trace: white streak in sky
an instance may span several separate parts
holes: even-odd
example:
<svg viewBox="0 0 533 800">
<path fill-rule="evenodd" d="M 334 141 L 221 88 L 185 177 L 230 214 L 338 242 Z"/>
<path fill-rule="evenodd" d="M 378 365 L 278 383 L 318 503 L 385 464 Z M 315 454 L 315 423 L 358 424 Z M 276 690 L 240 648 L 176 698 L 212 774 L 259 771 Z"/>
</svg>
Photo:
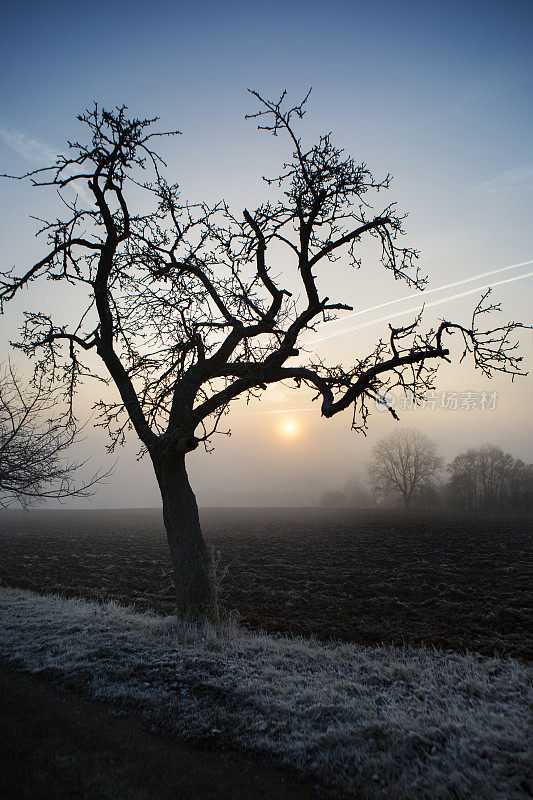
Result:
<svg viewBox="0 0 533 800">
<path fill-rule="evenodd" d="M 492 287 L 524 279 L 533 276 L 533 271 L 528 273 L 481 286 L 443 298 L 434 301 L 426 304 L 422 302 L 417 306 L 362 323 L 333 333 L 315 340 L 306 342 L 306 344 L 315 344 L 357 330 L 388 320 L 392 318 L 412 313 L 419 313 L 421 310 L 460 298 Z"/>
<path fill-rule="evenodd" d="M 418 297 L 424 297 L 429 294 L 459 286 L 474 280 L 520 267 L 533 263 L 533 259 L 505 266 L 481 273 L 472 276 L 455 282 L 418 292 L 364 309 L 347 315 L 341 318 L 323 323 L 322 327 L 339 322 L 343 322 L 348 319 L 358 316 L 401 302 Z"/>
<path fill-rule="evenodd" d="M 19 155 L 31 165 L 37 167 L 52 165 L 56 163 L 57 154 L 50 146 L 19 131 L 0 125 L 0 141 Z M 80 181 L 75 181 L 70 184 L 71 190 L 78 194 L 89 208 L 94 208 L 94 200 Z"/>
<path fill-rule="evenodd" d="M 476 194 L 493 194 L 507 192 L 513 192 L 530 189 L 533 185 L 533 165 L 526 165 L 516 169 L 504 171 L 492 178 L 472 188 L 471 191 Z"/>
<path fill-rule="evenodd" d="M 40 166 L 44 161 L 49 162 L 55 162 L 56 155 L 51 148 L 42 142 L 12 129 L 9 129 L 0 124 L 0 140 L 10 148 L 16 152 L 27 161 Z"/>
</svg>

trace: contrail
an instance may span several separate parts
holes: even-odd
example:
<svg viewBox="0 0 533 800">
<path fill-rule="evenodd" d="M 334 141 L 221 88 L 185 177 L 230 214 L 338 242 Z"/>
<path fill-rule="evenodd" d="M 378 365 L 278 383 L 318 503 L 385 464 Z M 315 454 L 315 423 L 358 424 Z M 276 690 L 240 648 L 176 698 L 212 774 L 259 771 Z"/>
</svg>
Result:
<svg viewBox="0 0 533 800">
<path fill-rule="evenodd" d="M 37 139 L 31 137 L 19 131 L 0 124 L 0 141 L 17 153 L 28 162 L 33 165 L 41 166 L 43 162 L 53 164 L 56 162 L 57 154 L 49 145 Z M 70 183 L 69 188 L 79 196 L 91 211 L 94 207 L 94 200 L 89 193 L 81 181 L 77 180 Z M 72 166 L 67 172 L 73 173 Z"/>
<path fill-rule="evenodd" d="M 421 303 L 415 307 L 397 312 L 353 326 L 344 329 L 312 341 L 305 342 L 308 344 L 314 344 L 325 341 L 343 334 L 364 328 L 392 318 L 411 313 L 418 312 L 423 308 L 428 308 L 442 303 L 447 302 L 496 286 L 520 280 L 533 276 L 533 271 L 522 275 L 494 282 L 443 298 L 439 299 L 427 304 Z M 531 261 L 524 263 L 532 263 Z"/>
<path fill-rule="evenodd" d="M 367 308 L 347 315 L 336 320 L 331 320 L 323 324 L 322 326 L 344 321 L 350 318 L 361 315 L 407 300 L 452 288 L 488 276 L 527 265 L 533 263 L 533 259 L 522 262 L 505 266 L 492 270 L 477 274 L 465 279 L 430 289 L 415 293 Z"/>
</svg>

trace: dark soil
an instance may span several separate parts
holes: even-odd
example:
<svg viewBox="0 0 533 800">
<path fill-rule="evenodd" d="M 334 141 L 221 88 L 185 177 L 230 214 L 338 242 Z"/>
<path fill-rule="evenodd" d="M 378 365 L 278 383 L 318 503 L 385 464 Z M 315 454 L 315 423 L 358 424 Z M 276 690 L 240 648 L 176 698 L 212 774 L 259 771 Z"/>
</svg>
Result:
<svg viewBox="0 0 533 800">
<path fill-rule="evenodd" d="M 192 748 L 149 731 L 146 720 L 132 712 L 120 711 L 80 697 L 43 679 L 29 678 L 0 663 L 0 703 L 2 710 L 0 721 L 0 797 L 4 800 L 171 800 L 247 800 L 263 798 L 270 800 L 308 800 L 315 795 L 311 782 L 298 780 L 287 770 L 254 760 L 247 760 L 232 752 L 223 753 Z"/>
<path fill-rule="evenodd" d="M 303 509 L 215 509 L 201 513 L 207 542 L 220 552 L 221 598 L 225 610 L 237 610 L 244 624 L 252 628 L 368 644 L 385 643 L 425 644 L 457 650 L 476 650 L 484 654 L 506 654 L 525 659 L 532 655 L 531 639 L 528 635 L 527 610 L 531 580 L 526 561 L 530 546 L 531 520 L 519 516 L 465 517 L 434 513 L 400 514 L 307 508 Z M 171 565 L 159 510 L 131 510 L 3 512 L 0 516 L 0 581 L 8 585 L 95 599 L 111 599 L 164 613 L 173 613 Z"/>
</svg>

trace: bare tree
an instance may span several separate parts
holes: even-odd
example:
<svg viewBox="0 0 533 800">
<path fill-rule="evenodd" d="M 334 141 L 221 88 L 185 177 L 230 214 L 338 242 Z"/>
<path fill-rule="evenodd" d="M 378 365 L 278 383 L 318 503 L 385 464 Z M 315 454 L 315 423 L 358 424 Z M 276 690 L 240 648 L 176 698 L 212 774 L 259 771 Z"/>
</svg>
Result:
<svg viewBox="0 0 533 800">
<path fill-rule="evenodd" d="M 530 507 L 533 490 L 533 465 L 525 465 L 522 461 L 503 451 L 500 447 L 493 445 L 486 445 L 476 449 L 472 448 L 457 455 L 447 469 L 451 474 L 448 490 L 455 506 L 475 511 L 485 509 L 510 508 L 524 509 Z"/>
<path fill-rule="evenodd" d="M 18 275 L 4 273 L 0 296 L 5 303 L 33 281 L 44 276 L 74 285 L 87 300 L 78 324 L 71 329 L 43 313 L 27 313 L 20 348 L 37 359 L 37 371 L 66 381 L 68 402 L 80 380 L 90 374 L 101 376 L 92 359 L 83 361 L 82 356 L 93 351 L 118 391 L 117 402 L 97 402 L 101 424 L 109 429 L 113 446 L 133 427 L 152 463 L 162 496 L 164 519 L 174 566 L 178 614 L 203 613 L 214 605 L 208 555 L 200 528 L 197 505 L 184 465 L 187 453 L 211 440 L 233 400 L 241 396 L 259 395 L 269 384 L 284 381 L 313 390 L 325 418 L 352 407 L 354 430 L 365 430 L 371 400 L 380 401 L 387 389 L 399 385 L 417 397 L 433 385 L 437 362 L 450 356 L 444 337 L 458 331 L 478 367 L 489 376 L 493 370 L 519 374 L 519 358 L 510 337 L 517 322 L 488 330 L 479 329 L 478 318 L 495 307 L 481 300 L 468 327 L 446 321 L 426 333 L 418 333 L 419 318 L 405 328 L 391 328 L 387 341 L 381 339 L 370 354 L 356 357 L 352 366 L 326 365 L 299 349 L 300 336 L 342 309 L 352 309 L 344 302 L 332 302 L 319 288 L 317 276 L 327 276 L 327 264 L 343 256 L 353 268 L 361 265 L 356 246 L 367 236 L 377 242 L 383 267 L 412 287 L 423 288 L 425 280 L 416 266 L 417 252 L 400 244 L 403 218 L 392 203 L 376 213 L 373 196 L 389 187 L 390 175 L 377 180 L 364 163 L 358 163 L 334 146 L 328 134 L 306 149 L 295 133 L 295 123 L 304 115 L 307 98 L 297 106 L 286 106 L 285 94 L 276 102 L 252 92 L 260 107 L 254 116 L 263 131 L 286 135 L 293 154 L 278 177 L 264 179 L 277 198 L 235 216 L 225 202 L 191 204 L 181 200 L 178 186 L 165 181 L 163 161 L 152 147 L 156 136 L 169 135 L 148 132 L 154 120 L 129 119 L 125 107 L 106 112 L 96 105 L 78 118 L 90 131 L 89 143 L 70 143 L 68 152 L 52 165 L 21 176 L 58 191 L 85 181 L 95 204 L 86 208 L 62 196 L 68 209 L 62 219 L 43 223 L 41 232 L 49 241 L 43 258 Z M 275 264 L 285 248 L 302 295 L 293 296 Z M 150 197 L 154 202 L 153 211 L 145 212 Z"/>
<path fill-rule="evenodd" d="M 430 487 L 434 478 L 443 465 L 443 459 L 438 456 L 436 444 L 428 437 L 416 429 L 402 428 L 381 439 L 373 449 L 373 459 L 369 467 L 369 477 L 373 491 L 379 496 L 401 496 L 407 510 L 416 494 Z"/>
<path fill-rule="evenodd" d="M 36 501 L 48 498 L 58 499 L 77 496 L 85 497 L 94 493 L 94 486 L 105 477 L 101 472 L 82 485 L 74 483 L 74 476 L 82 464 L 64 459 L 65 451 L 77 440 L 77 431 L 72 422 L 57 414 L 57 398 L 41 382 L 25 389 L 10 365 L 0 373 L 0 506 L 5 508 L 16 503 L 26 507 Z"/>
</svg>

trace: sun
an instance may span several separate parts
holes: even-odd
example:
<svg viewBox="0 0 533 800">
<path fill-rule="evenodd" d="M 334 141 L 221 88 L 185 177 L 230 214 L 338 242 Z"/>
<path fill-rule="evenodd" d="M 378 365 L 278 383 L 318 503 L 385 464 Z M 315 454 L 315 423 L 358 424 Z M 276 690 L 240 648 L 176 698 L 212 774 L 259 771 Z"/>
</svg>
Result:
<svg viewBox="0 0 533 800">
<path fill-rule="evenodd" d="M 296 437 L 299 433 L 299 427 L 296 421 L 292 420 L 285 420 L 281 423 L 280 430 L 280 434 L 287 438 L 292 438 Z"/>
</svg>

